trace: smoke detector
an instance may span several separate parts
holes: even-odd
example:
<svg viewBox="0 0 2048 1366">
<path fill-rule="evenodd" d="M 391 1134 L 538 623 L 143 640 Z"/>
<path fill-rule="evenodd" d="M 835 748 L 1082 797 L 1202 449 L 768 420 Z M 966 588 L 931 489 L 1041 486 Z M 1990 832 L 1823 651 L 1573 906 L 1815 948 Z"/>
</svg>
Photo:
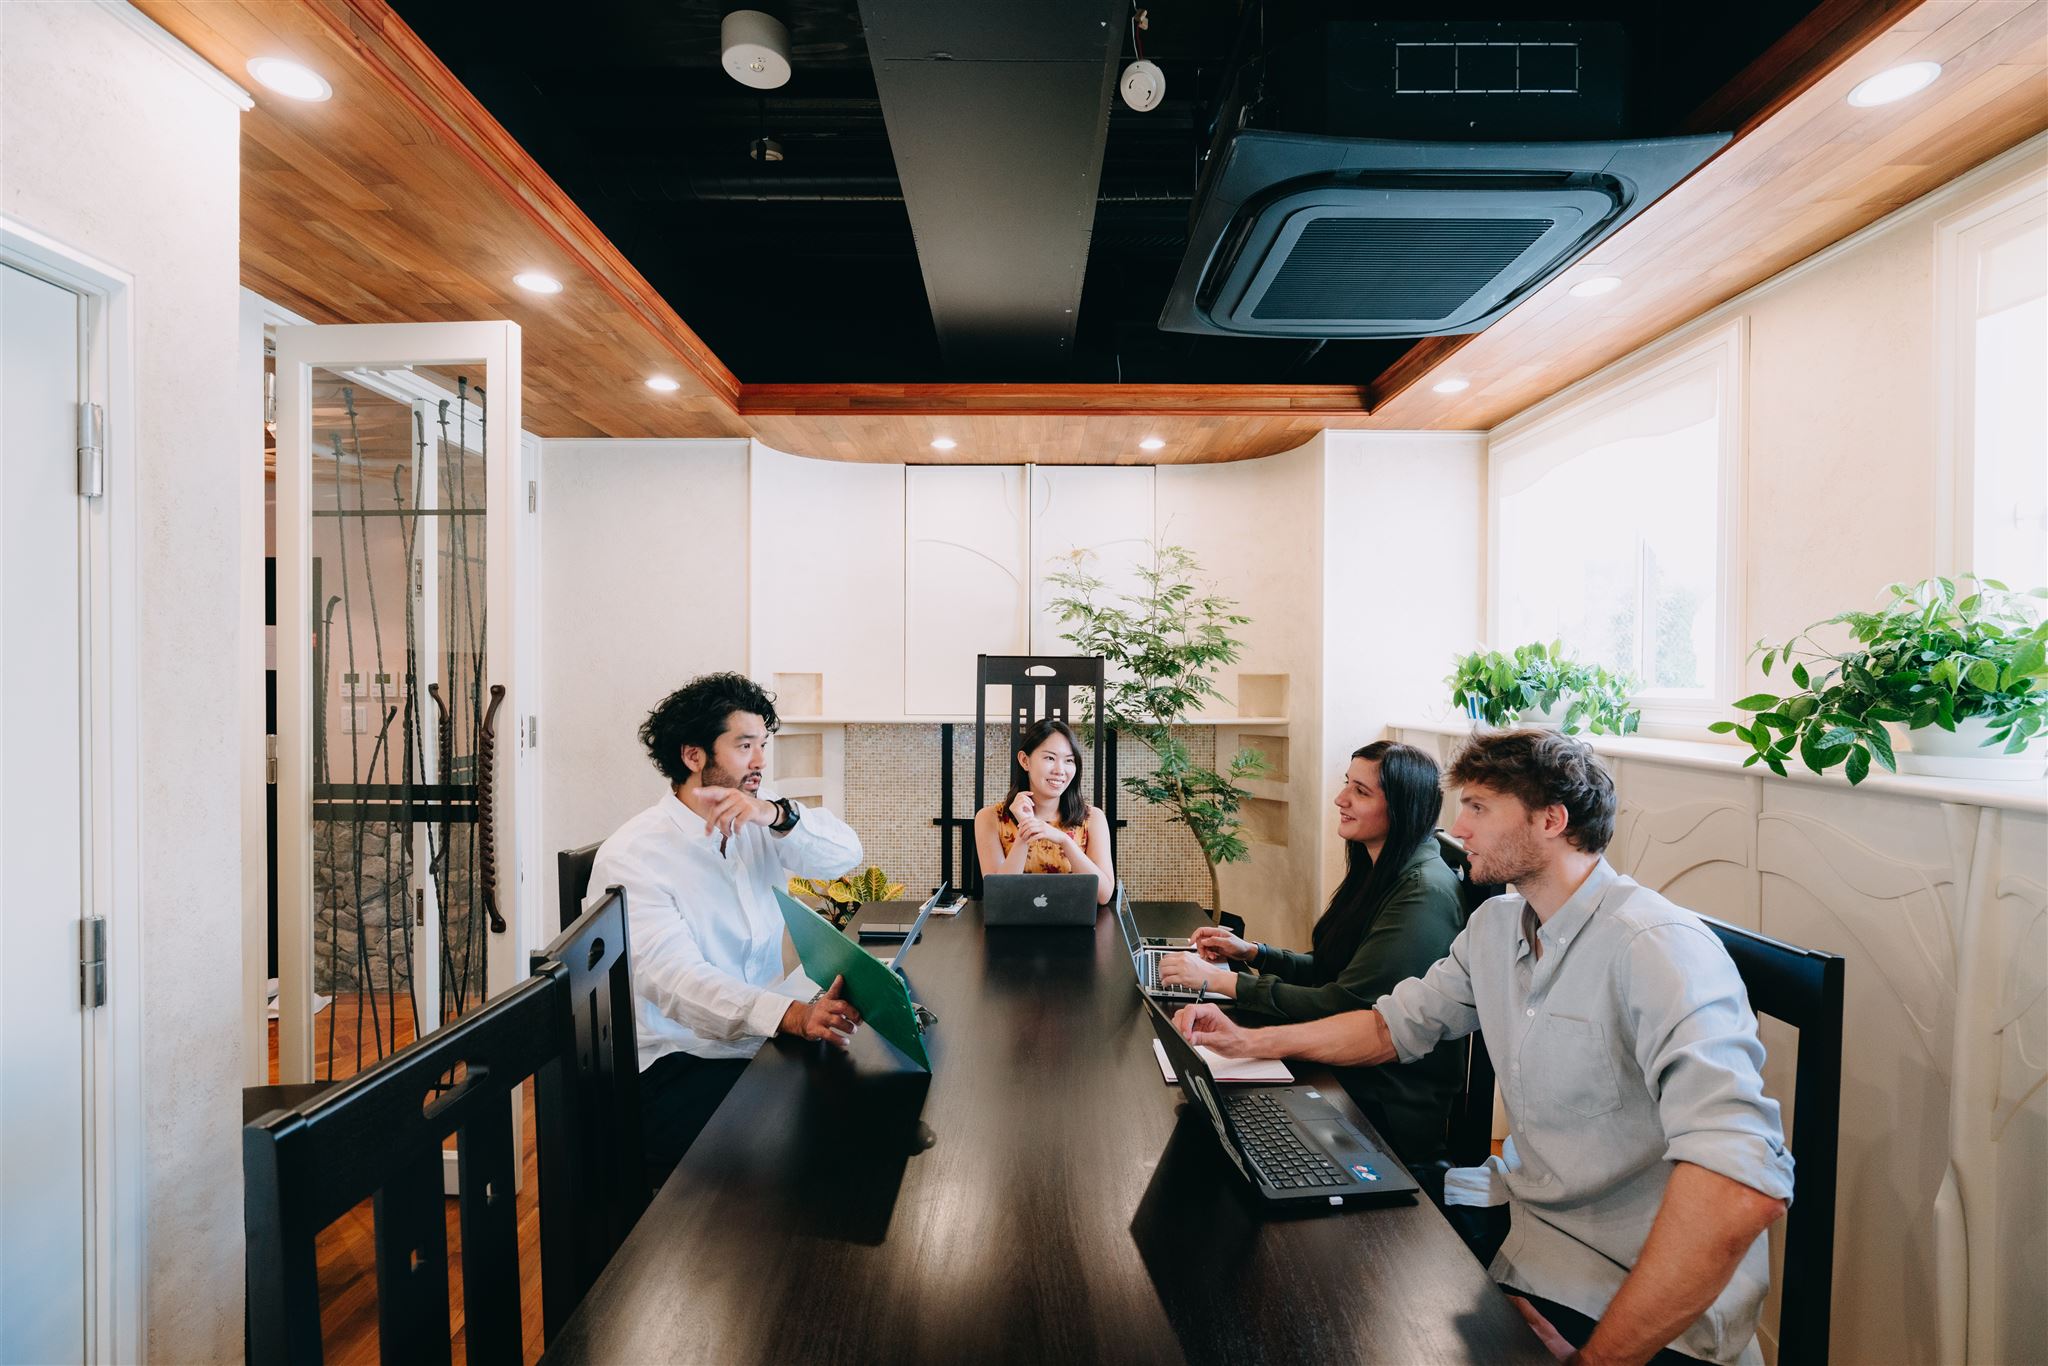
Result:
<svg viewBox="0 0 2048 1366">
<path fill-rule="evenodd" d="M 1120 82 L 1120 93 L 1126 104 L 1136 112 L 1149 112 L 1157 108 L 1163 99 L 1165 87 L 1165 77 L 1161 68 L 1148 60 L 1140 59 L 1130 63 L 1123 71 Z"/>
<path fill-rule="evenodd" d="M 791 75 L 789 31 L 780 19 L 761 10 L 741 9 L 726 14 L 721 21 L 722 65 L 730 76 L 744 86 L 762 90 L 775 89 L 787 83 Z"/>
</svg>

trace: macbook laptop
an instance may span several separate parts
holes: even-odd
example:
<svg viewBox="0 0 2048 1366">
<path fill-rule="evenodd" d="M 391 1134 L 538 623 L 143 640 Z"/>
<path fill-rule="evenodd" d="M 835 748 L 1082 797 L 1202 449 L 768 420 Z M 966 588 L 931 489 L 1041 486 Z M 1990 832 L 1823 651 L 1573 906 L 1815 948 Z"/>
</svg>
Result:
<svg viewBox="0 0 2048 1366">
<path fill-rule="evenodd" d="M 1312 1086 L 1219 1085 L 1197 1051 L 1182 1038 L 1161 1006 L 1148 996 L 1145 1006 L 1186 1098 L 1206 1113 L 1233 1164 L 1266 1202 L 1283 1207 L 1374 1203 L 1420 1190 L 1405 1168 L 1350 1122 Z"/>
<path fill-rule="evenodd" d="M 985 926 L 1093 926 L 1097 919 L 1097 877 L 1093 874 L 1042 873 L 1038 874 L 991 874 L 983 877 L 982 907 Z"/>
<path fill-rule="evenodd" d="M 1123 884 L 1119 881 L 1115 903 L 1116 917 L 1130 955 L 1135 976 L 1140 990 L 1148 996 L 1172 1002 L 1227 1001 L 1232 999 L 1222 995 L 1164 983 L 1159 976 L 1160 959 L 1164 953 L 1189 951 L 1189 940 L 1147 939 L 1139 934 L 1134 914 L 1129 905 Z"/>
</svg>

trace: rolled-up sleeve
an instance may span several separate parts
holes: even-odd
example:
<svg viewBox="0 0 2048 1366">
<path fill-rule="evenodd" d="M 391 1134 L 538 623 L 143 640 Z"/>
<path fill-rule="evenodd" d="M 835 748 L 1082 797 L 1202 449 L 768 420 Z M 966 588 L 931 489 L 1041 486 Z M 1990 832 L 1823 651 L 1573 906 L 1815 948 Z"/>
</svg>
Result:
<svg viewBox="0 0 2048 1366">
<path fill-rule="evenodd" d="M 1638 1066 L 1657 1107 L 1666 1140 L 1665 1159 L 1704 1167 L 1772 1198 L 1791 1200 L 1793 1192 L 1793 1160 L 1785 1145 L 1779 1103 L 1764 1095 L 1761 1074 L 1764 1053 L 1741 977 L 1719 941 L 1702 926 L 1672 923 L 1645 927 L 1615 960 Z"/>
<path fill-rule="evenodd" d="M 631 855 L 601 860 L 592 877 L 593 886 L 621 885 L 626 891 L 634 993 L 648 1000 L 657 1010 L 703 1038 L 724 1041 L 775 1034 L 792 997 L 751 984 L 707 962 L 690 924 L 678 911 L 671 891 L 641 862 Z"/>
<path fill-rule="evenodd" d="M 1429 1054 L 1441 1041 L 1468 1036 L 1480 1024 L 1469 964 L 1470 928 L 1457 934 L 1447 954 L 1420 976 L 1401 981 L 1375 1002 L 1374 1008 L 1382 1015 L 1400 1062 L 1413 1062 Z"/>
</svg>

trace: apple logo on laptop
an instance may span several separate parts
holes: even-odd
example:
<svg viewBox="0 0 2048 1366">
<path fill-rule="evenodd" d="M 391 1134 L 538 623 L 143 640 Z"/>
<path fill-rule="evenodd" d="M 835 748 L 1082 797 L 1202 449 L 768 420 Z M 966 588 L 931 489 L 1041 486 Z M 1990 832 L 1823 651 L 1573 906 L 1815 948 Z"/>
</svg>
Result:
<svg viewBox="0 0 2048 1366">
<path fill-rule="evenodd" d="M 1033 905 L 1038 908 L 1046 908 L 1048 905 L 1048 899 L 1045 895 L 1041 894 L 1034 897 L 1033 901 Z"/>
</svg>

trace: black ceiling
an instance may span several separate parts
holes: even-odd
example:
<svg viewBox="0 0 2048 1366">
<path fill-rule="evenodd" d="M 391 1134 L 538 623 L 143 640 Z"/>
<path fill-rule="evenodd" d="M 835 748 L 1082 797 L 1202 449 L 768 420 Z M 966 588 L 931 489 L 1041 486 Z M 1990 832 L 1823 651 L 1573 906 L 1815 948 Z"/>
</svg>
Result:
<svg viewBox="0 0 2048 1366">
<path fill-rule="evenodd" d="M 749 383 L 1013 381 L 1366 384 L 1409 343 L 1241 340 L 1159 333 L 1155 322 L 1184 250 L 1199 162 L 1223 69 L 1240 31 L 1238 0 L 1156 0 L 1143 48 L 1166 72 L 1167 99 L 1142 115 L 1113 100 L 1073 352 L 1053 373 L 949 374 L 935 332 L 855 0 L 796 0 L 787 6 L 795 74 L 783 88 L 757 95 L 719 69 L 719 19 L 747 0 L 620 0 L 576 6 L 541 0 L 393 0 L 394 8 L 739 377 Z M 1814 7 L 1814 0 L 1752 0 L 1420 5 L 1275 0 L 1258 20 L 1270 38 L 1327 17 L 1616 20 L 1625 26 L 1633 59 L 1629 131 L 1646 136 L 1677 131 L 1687 115 Z M 779 165 L 752 160 L 748 144 L 767 133 L 786 150 Z M 945 0 L 965 7 L 1027 0 Z M 986 231 L 1002 235 L 1006 225 L 993 214 Z"/>
</svg>

